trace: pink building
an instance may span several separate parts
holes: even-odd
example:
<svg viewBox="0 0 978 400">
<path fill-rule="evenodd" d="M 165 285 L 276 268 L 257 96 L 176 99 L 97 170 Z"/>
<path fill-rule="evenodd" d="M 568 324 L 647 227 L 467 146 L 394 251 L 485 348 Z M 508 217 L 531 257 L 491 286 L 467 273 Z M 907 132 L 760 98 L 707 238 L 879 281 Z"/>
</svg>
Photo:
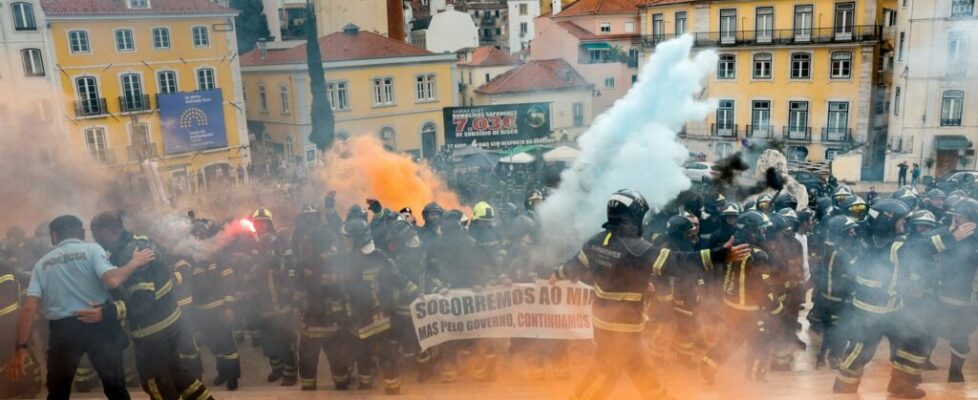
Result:
<svg viewBox="0 0 978 400">
<path fill-rule="evenodd" d="M 562 9 L 556 0 L 553 5 L 556 15 L 550 13 L 542 15 L 535 20 L 535 36 L 530 48 L 530 59 L 537 60 L 563 58 L 590 83 L 594 85 L 593 111 L 596 116 L 609 108 L 629 90 L 636 76 L 640 51 L 640 24 L 639 5 L 645 0 L 579 0 Z"/>
</svg>

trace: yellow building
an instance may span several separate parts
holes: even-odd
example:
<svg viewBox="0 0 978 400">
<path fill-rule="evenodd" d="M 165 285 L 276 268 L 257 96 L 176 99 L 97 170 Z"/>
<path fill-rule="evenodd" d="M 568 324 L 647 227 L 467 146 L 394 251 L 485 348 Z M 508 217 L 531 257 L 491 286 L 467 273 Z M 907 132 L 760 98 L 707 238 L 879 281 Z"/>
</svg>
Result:
<svg viewBox="0 0 978 400">
<path fill-rule="evenodd" d="M 781 0 L 777 1 L 717 0 L 651 0 L 641 8 L 642 45 L 649 53 L 662 41 L 686 34 L 693 34 L 697 49 L 714 49 L 719 56 L 716 74 L 709 80 L 704 97 L 718 100 L 718 109 L 705 121 L 689 121 L 685 132 L 686 142 L 691 151 L 704 153 L 712 160 L 740 150 L 742 146 L 775 139 L 784 141 L 789 159 L 813 161 L 829 160 L 836 154 L 867 145 L 873 150 L 880 140 L 885 144 L 885 127 L 874 127 L 874 92 L 884 90 L 880 64 L 892 46 L 883 46 L 884 7 L 895 1 L 859 0 Z M 865 160 L 870 161 L 874 155 L 870 151 Z"/>
<path fill-rule="evenodd" d="M 442 108 L 456 105 L 457 87 L 456 55 L 452 53 L 437 54 L 370 32 L 361 31 L 352 23 L 343 31 L 320 37 L 319 44 L 323 57 L 328 93 L 335 117 L 337 137 L 341 139 L 355 135 L 376 135 L 391 150 L 426 157 L 432 156 L 444 142 L 444 133 Z M 312 100 L 306 58 L 307 46 L 303 43 L 291 48 L 258 48 L 242 56 L 242 77 L 248 102 L 248 120 L 252 132 L 265 147 L 263 151 L 274 159 L 280 157 L 295 164 L 316 162 L 315 146 L 308 140 L 311 127 L 310 113 Z"/>
<path fill-rule="evenodd" d="M 242 173 L 249 162 L 248 138 L 244 117 L 233 18 L 238 12 L 207 0 L 91 0 L 83 2 L 72 0 L 41 0 L 47 18 L 49 47 L 54 55 L 52 69 L 63 96 L 72 139 L 80 150 L 126 174 L 132 189 L 146 184 L 147 175 L 140 170 L 140 162 L 147 159 L 157 161 L 162 181 L 189 185 L 210 186 Z M 182 139 L 173 133 L 182 127 L 163 123 L 163 117 L 173 110 L 160 106 L 160 99 L 194 93 L 212 102 L 193 122 L 193 129 L 204 129 L 214 140 L 181 145 Z M 208 94 L 218 93 L 224 100 L 219 103 Z M 224 124 L 223 132 L 218 129 L 221 118 Z"/>
</svg>

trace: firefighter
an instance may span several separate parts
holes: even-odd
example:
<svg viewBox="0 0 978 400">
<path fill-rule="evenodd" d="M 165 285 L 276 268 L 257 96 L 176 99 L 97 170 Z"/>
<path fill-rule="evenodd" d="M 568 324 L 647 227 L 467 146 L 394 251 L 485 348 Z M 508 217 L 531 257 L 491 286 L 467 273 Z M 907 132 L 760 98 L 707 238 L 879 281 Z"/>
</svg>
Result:
<svg viewBox="0 0 978 400">
<path fill-rule="evenodd" d="M 196 316 L 193 304 L 193 292 L 192 275 L 193 269 L 190 256 L 172 254 L 172 258 L 168 264 L 172 266 L 172 277 L 174 284 L 173 292 L 178 306 L 181 310 L 182 335 L 177 351 L 181 363 L 190 374 L 198 379 L 202 379 L 203 373 L 203 366 L 196 340 L 197 332 L 196 328 L 200 323 Z"/>
<path fill-rule="evenodd" d="M 250 241 L 240 238 L 229 244 L 219 252 L 197 262 L 191 268 L 190 281 L 192 292 L 192 302 L 201 341 L 214 357 L 217 376 L 213 382 L 215 386 L 225 385 L 231 391 L 238 389 L 241 374 L 240 357 L 233 331 L 237 314 L 235 308 L 238 300 L 235 291 L 237 271 L 231 265 L 246 265 L 249 255 Z"/>
<path fill-rule="evenodd" d="M 354 218 L 346 221 L 344 231 L 353 247 L 347 265 L 349 276 L 346 285 L 349 302 L 351 321 L 349 328 L 355 338 L 356 354 L 356 366 L 359 376 L 359 390 L 368 390 L 372 388 L 376 373 L 375 358 L 379 359 L 384 381 L 385 394 L 399 394 L 401 383 L 397 363 L 396 350 L 389 339 L 391 323 L 389 311 L 396 268 L 393 261 L 381 250 L 376 247 L 370 228 L 366 221 Z"/>
<path fill-rule="evenodd" d="M 756 200 L 754 206 L 754 210 L 767 214 L 773 212 L 772 199 L 771 195 L 765 194 L 761 194 Z"/>
<path fill-rule="evenodd" d="M 854 195 L 853 190 L 849 186 L 845 185 L 840 185 L 831 192 L 832 207 L 838 210 L 843 209 L 842 204 L 845 200 Z"/>
<path fill-rule="evenodd" d="M 947 210 L 946 210 L 945 205 L 947 198 L 944 191 L 935 188 L 927 192 L 923 203 L 923 207 L 934 215 L 936 221 L 940 222 L 945 220 Z"/>
<path fill-rule="evenodd" d="M 20 284 L 14 274 L 18 271 L 12 267 L 14 265 L 0 263 L 0 347 L 0 360 L 10 360 L 17 348 L 17 340 L 16 336 L 18 311 L 20 307 Z M 41 390 L 41 373 L 40 366 L 33 351 L 29 349 L 25 362 L 25 378 L 17 380 L 10 380 L 5 373 L 0 378 L 0 398 L 34 398 Z"/>
<path fill-rule="evenodd" d="M 627 373 L 644 398 L 671 399 L 655 377 L 643 353 L 642 334 L 646 324 L 643 306 L 650 277 L 675 275 L 685 272 L 681 269 L 699 260 L 703 269 L 713 268 L 713 260 L 721 261 L 728 257 L 736 258 L 744 256 L 745 247 L 725 248 L 695 252 L 679 252 L 657 248 L 642 238 L 642 221 L 649 208 L 644 197 L 636 191 L 625 189 L 612 194 L 607 203 L 607 221 L 603 226 L 604 230 L 587 241 L 575 257 L 557 268 L 551 278 L 551 283 L 561 279 L 586 279 L 593 284 L 596 297 L 592 305 L 595 351 L 594 363 L 576 389 L 573 398 L 603 399 L 607 397 L 615 386 L 622 373 Z"/>
<path fill-rule="evenodd" d="M 444 211 L 440 205 L 435 202 L 431 202 L 424 207 L 421 214 L 424 224 L 419 230 L 419 236 L 424 246 L 429 248 L 439 239 L 441 232 L 440 221 L 444 213 Z"/>
<path fill-rule="evenodd" d="M 493 208 L 486 202 L 479 202 L 473 208 L 472 217 L 469 226 L 469 234 L 475 239 L 477 246 L 477 250 L 476 258 L 494 272 L 494 276 L 502 272 L 505 258 L 505 250 L 503 247 L 503 241 L 494 225 L 495 219 L 495 213 Z"/>
<path fill-rule="evenodd" d="M 387 253 L 394 259 L 398 275 L 403 278 L 406 286 L 393 288 L 393 307 L 391 315 L 391 339 L 394 343 L 395 348 L 400 348 L 404 358 L 413 359 L 417 366 L 419 383 L 427 381 L 433 376 L 433 365 L 430 352 L 426 351 L 422 352 L 418 342 L 411 315 L 410 305 L 420 295 L 435 293 L 445 288 L 437 277 L 439 272 L 435 270 L 414 226 L 403 220 L 397 220 L 392 226 L 392 239 Z"/>
<path fill-rule="evenodd" d="M 973 236 L 964 241 L 965 245 L 956 246 L 941 256 L 938 270 L 939 290 L 939 301 L 942 307 L 942 322 L 940 326 L 941 335 L 950 342 L 951 358 L 948 375 L 948 382 L 964 382 L 962 370 L 966 358 L 970 351 L 970 338 L 978 326 L 978 289 L 975 285 L 978 268 L 978 257 L 975 253 L 978 248 L 975 237 Z M 969 198 L 961 201 L 949 212 L 953 219 L 952 226 L 956 227 L 978 222 L 978 201 Z"/>
<path fill-rule="evenodd" d="M 102 319 L 126 321 L 129 328 L 135 350 L 136 362 L 143 390 L 153 399 L 168 399 L 191 398 L 212 399 L 206 387 L 186 370 L 181 363 L 177 351 L 182 333 L 181 311 L 175 300 L 171 270 L 159 258 L 139 269 L 117 288 L 112 291 L 112 296 L 124 304 L 124 308 L 104 307 L 80 313 L 80 319 L 97 321 Z M 96 216 L 90 224 L 94 239 L 110 254 L 109 261 L 116 265 L 127 263 L 137 250 L 149 248 L 158 254 L 165 254 L 157 244 L 145 236 L 135 235 L 126 230 L 120 212 L 105 212 Z"/>
<path fill-rule="evenodd" d="M 670 311 L 676 324 L 676 335 L 674 341 L 674 350 L 681 364 L 691 367 L 695 366 L 694 357 L 696 353 L 707 347 L 706 343 L 700 335 L 698 321 L 701 295 L 704 291 L 707 278 L 705 272 L 692 265 L 684 266 L 684 272 L 676 275 L 673 279 L 674 287 Z M 671 251 L 684 252 L 692 252 L 703 249 L 699 242 L 699 222 L 695 216 L 685 213 L 670 219 L 665 247 Z"/>
<path fill-rule="evenodd" d="M 772 262 L 776 265 L 775 272 L 775 279 L 783 288 L 779 288 L 775 294 L 779 295 L 784 308 L 768 329 L 772 329 L 777 349 L 774 353 L 772 369 L 776 371 L 790 371 L 793 358 L 793 351 L 795 347 L 806 348 L 806 344 L 795 335 L 801 328 L 798 317 L 804 295 L 802 283 L 804 279 L 803 254 L 801 243 L 796 240 L 794 236 L 798 221 L 797 213 L 791 208 L 783 208 L 770 217 L 773 225 L 768 247 Z"/>
<path fill-rule="evenodd" d="M 911 258 L 908 254 L 918 255 L 923 251 L 945 251 L 945 245 L 970 236 L 975 226 L 959 227 L 953 233 L 945 232 L 908 243 L 904 236 L 906 220 L 911 211 L 903 199 L 883 199 L 874 203 L 869 221 L 870 236 L 865 239 L 866 246 L 860 257 L 854 278 L 853 310 L 851 316 L 854 325 L 850 333 L 845 357 L 840 366 L 833 389 L 834 393 L 856 393 L 865 367 L 873 357 L 881 339 L 886 336 L 895 350 L 891 359 L 893 367 L 887 391 L 898 398 L 922 398 L 926 393 L 918 387 L 922 365 L 926 360 L 925 338 L 927 333 L 917 317 L 904 311 L 904 303 L 912 286 L 909 268 L 901 268 L 901 261 Z"/>
<path fill-rule="evenodd" d="M 847 216 L 839 215 L 830 218 L 826 223 L 827 238 L 824 246 L 825 256 L 812 272 L 815 285 L 813 316 L 813 327 L 821 332 L 822 336 L 821 346 L 817 353 L 816 370 L 828 362 L 831 369 L 837 368 L 842 359 L 847 333 L 843 330 L 845 321 L 841 319 L 851 298 L 852 279 L 855 267 L 856 257 L 859 253 L 859 239 L 857 235 L 857 221 Z"/>
<path fill-rule="evenodd" d="M 760 381 L 765 378 L 767 358 L 766 346 L 763 342 L 771 337 L 770 319 L 784 311 L 780 301 L 770 258 L 766 250 L 766 244 L 772 224 L 768 216 L 756 210 L 744 212 L 737 220 L 737 231 L 734 238 L 735 244 L 748 246 L 750 255 L 736 262 L 727 263 L 723 266 L 722 299 L 725 306 L 725 333 L 714 347 L 700 360 L 699 369 L 700 375 L 708 382 L 712 384 L 719 368 L 740 345 L 747 343 L 748 347 L 747 365 L 744 371 L 747 378 Z"/>
<path fill-rule="evenodd" d="M 314 207 L 307 205 L 299 217 L 292 239 L 292 246 L 295 252 L 300 279 L 296 289 L 296 304 L 300 309 L 301 319 L 299 331 L 298 356 L 301 391 L 311 391 L 319 389 L 317 379 L 320 353 L 325 353 L 328 359 L 335 390 L 345 390 L 349 387 L 353 350 L 349 347 L 355 343 L 346 328 L 348 322 L 348 308 L 345 296 L 344 284 L 346 276 L 343 269 L 345 253 L 341 253 L 331 234 L 332 223 L 320 221 L 320 215 Z"/>
<path fill-rule="evenodd" d="M 892 198 L 900 201 L 904 203 L 908 207 L 910 211 L 914 211 L 918 208 L 919 204 L 919 195 L 915 189 L 908 186 L 906 186 L 899 189 L 892 194 Z"/>
<path fill-rule="evenodd" d="M 267 208 L 259 208 L 252 215 L 251 219 L 257 234 L 258 252 L 255 262 L 254 283 L 253 289 L 257 294 L 253 306 L 257 309 L 262 349 L 269 362 L 272 372 L 267 378 L 268 382 L 282 381 L 280 386 L 294 386 L 297 382 L 298 367 L 296 357 L 293 317 L 294 284 L 295 272 L 291 265 L 287 265 L 287 259 L 291 253 L 285 240 L 279 237 L 275 227 L 272 213 Z"/>
</svg>

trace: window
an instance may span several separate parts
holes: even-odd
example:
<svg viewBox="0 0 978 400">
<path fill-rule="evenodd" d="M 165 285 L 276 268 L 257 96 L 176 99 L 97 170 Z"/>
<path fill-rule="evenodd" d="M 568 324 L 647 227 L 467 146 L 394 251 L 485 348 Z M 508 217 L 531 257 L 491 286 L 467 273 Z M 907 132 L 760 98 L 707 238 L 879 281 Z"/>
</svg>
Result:
<svg viewBox="0 0 978 400">
<path fill-rule="evenodd" d="M 677 37 L 682 35 L 687 32 L 687 13 L 684 11 L 680 12 L 675 12 L 675 34 Z"/>
<path fill-rule="evenodd" d="M 144 97 L 142 88 L 140 75 L 133 73 L 129 73 L 121 76 L 122 89 L 121 108 L 123 112 L 135 111 L 148 109 L 148 98 Z"/>
<path fill-rule="evenodd" d="M 25 75 L 29 77 L 44 76 L 45 74 L 43 62 L 40 49 L 21 49 L 21 54 L 24 67 Z"/>
<path fill-rule="evenodd" d="M 767 43 L 771 42 L 773 38 L 774 20 L 774 7 L 758 7 L 756 11 L 755 28 L 756 40 L 761 43 Z"/>
<path fill-rule="evenodd" d="M 951 90 L 943 92 L 941 120 L 941 126 L 961 126 L 964 92 L 957 90 Z"/>
<path fill-rule="evenodd" d="M 770 135 L 770 101 L 763 100 L 752 101 L 752 109 L 751 128 L 748 132 L 755 136 L 766 137 Z"/>
<path fill-rule="evenodd" d="M 437 151 L 437 125 L 432 122 L 425 122 L 421 129 L 421 157 L 429 158 L 435 155 Z"/>
<path fill-rule="evenodd" d="M 720 9 L 720 39 L 722 44 L 731 44 L 735 42 L 736 36 L 736 9 Z"/>
<path fill-rule="evenodd" d="M 604 22 L 600 23 L 600 32 L 603 33 L 610 33 L 611 31 L 611 23 L 607 22 Z"/>
<path fill-rule="evenodd" d="M 664 21 L 663 14 L 654 14 L 652 18 L 652 28 L 653 42 L 656 43 L 660 42 L 664 40 L 665 25 Z"/>
<path fill-rule="evenodd" d="M 826 138 L 831 141 L 836 141 L 845 140 L 848 135 L 848 126 L 849 102 L 828 102 L 828 119 L 826 127 Z"/>
<path fill-rule="evenodd" d="M 885 27 L 890 27 L 895 26 L 897 22 L 896 17 L 897 19 L 897 11 L 885 8 L 884 9 L 884 15 L 883 22 Z"/>
<path fill-rule="evenodd" d="M 78 96 L 78 102 L 76 105 L 76 111 L 79 116 L 85 116 L 100 115 L 106 113 L 104 101 L 100 97 L 96 77 L 80 77 L 75 79 L 75 83 Z"/>
<path fill-rule="evenodd" d="M 109 162 L 113 161 L 109 157 L 105 132 L 105 128 L 89 128 L 84 130 L 85 140 L 87 149 L 90 155 L 99 161 L 105 162 Z"/>
<path fill-rule="evenodd" d="M 728 157 L 734 153 L 734 149 L 732 143 L 721 142 L 716 144 L 714 147 L 715 157 L 718 159 L 722 159 Z"/>
<path fill-rule="evenodd" d="M 838 40 L 848 40 L 852 38 L 855 9 L 855 3 L 837 3 L 835 9 L 835 38 Z"/>
<path fill-rule="evenodd" d="M 631 33 L 635 32 L 635 26 L 634 22 L 625 22 L 624 25 L 624 31 L 627 33 Z"/>
<path fill-rule="evenodd" d="M 197 71 L 197 82 L 198 90 L 212 90 L 216 88 L 215 73 L 213 69 L 209 68 L 202 68 Z"/>
<path fill-rule="evenodd" d="M 808 53 L 793 53 L 791 56 L 791 79 L 810 79 L 811 71 L 811 55 Z"/>
<path fill-rule="evenodd" d="M 197 27 L 193 27 L 192 30 L 193 43 L 194 47 L 210 47 L 209 33 L 208 28 L 204 26 L 199 26 Z"/>
<path fill-rule="evenodd" d="M 350 108 L 348 87 L 348 83 L 345 81 L 331 81 L 327 83 L 327 92 L 332 110 L 347 110 Z"/>
<path fill-rule="evenodd" d="M 72 54 L 85 54 L 90 52 L 90 45 L 87 31 L 78 30 L 74 30 L 68 32 L 69 40 L 69 49 Z"/>
<path fill-rule="evenodd" d="M 159 88 L 159 94 L 170 94 L 178 92 L 177 85 L 176 73 L 172 71 L 161 71 L 157 73 L 157 77 Z"/>
<path fill-rule="evenodd" d="M 615 78 L 613 77 L 608 77 L 604 79 L 604 87 L 609 89 L 613 89 L 615 86 Z"/>
<path fill-rule="evenodd" d="M 528 23 L 525 22 L 521 22 L 520 25 L 520 35 L 522 36 L 526 36 L 528 32 Z"/>
<path fill-rule="evenodd" d="M 14 21 L 14 27 L 16 31 L 32 31 L 37 29 L 33 8 L 32 4 L 20 2 L 20 3 L 11 3 L 11 11 Z"/>
<path fill-rule="evenodd" d="M 772 53 L 758 53 L 754 55 L 753 79 L 770 79 L 772 75 Z"/>
<path fill-rule="evenodd" d="M 734 100 L 719 100 L 718 107 L 716 114 L 716 128 L 717 126 L 716 134 L 724 136 L 732 135 L 734 128 L 734 107 L 735 103 Z"/>
<path fill-rule="evenodd" d="M 800 5 L 795 6 L 794 21 L 794 37 L 796 41 L 810 41 L 811 39 L 812 28 L 813 6 L 811 5 Z"/>
<path fill-rule="evenodd" d="M 790 138 L 804 138 L 797 135 L 806 135 L 808 126 L 808 101 L 793 101 L 789 103 L 789 118 L 788 125 Z"/>
<path fill-rule="evenodd" d="M 833 52 L 831 56 L 831 78 L 850 78 L 851 74 L 852 54 L 851 52 Z"/>
<path fill-rule="evenodd" d="M 170 33 L 168 28 L 154 28 L 152 32 L 154 47 L 156 49 L 170 49 L 171 47 Z"/>
<path fill-rule="evenodd" d="M 416 76 L 416 100 L 420 102 L 425 101 L 433 101 L 437 99 L 436 84 L 436 74 L 424 74 Z"/>
<path fill-rule="evenodd" d="M 962 31 L 951 31 L 948 35 L 947 61 L 946 74 L 947 77 L 963 77 L 966 75 L 968 63 L 967 57 L 968 41 L 967 34 Z"/>
<path fill-rule="evenodd" d="M 951 17 L 969 17 L 972 15 L 974 3 L 974 0 L 952 0 Z"/>
<path fill-rule="evenodd" d="M 904 58 L 905 36 L 905 32 L 901 32 L 899 33 L 898 54 L 898 61 L 902 62 Z"/>
<path fill-rule="evenodd" d="M 900 111 L 901 99 L 901 89 L 902 88 L 898 87 L 895 89 L 894 100 L 893 108 L 894 112 L 894 115 L 898 116 Z"/>
<path fill-rule="evenodd" d="M 281 108 L 281 112 L 284 114 L 290 113 L 290 100 L 288 88 L 284 85 L 279 85 L 279 92 Z"/>
<path fill-rule="evenodd" d="M 584 124 L 584 107 L 583 103 L 573 103 L 572 109 L 573 115 L 573 127 L 582 127 Z"/>
<path fill-rule="evenodd" d="M 258 85 L 257 92 L 258 90 L 259 106 L 259 110 L 264 113 L 269 111 L 268 110 L 267 91 L 264 85 Z"/>
<path fill-rule="evenodd" d="M 735 55 L 731 54 L 721 54 L 719 57 L 717 72 L 717 79 L 735 79 L 735 70 L 736 60 Z"/>
<path fill-rule="evenodd" d="M 490 75 L 489 73 L 485 73 L 484 78 L 484 82 L 487 83 L 491 81 Z"/>
<path fill-rule="evenodd" d="M 117 51 L 122 52 L 127 52 L 134 51 L 135 47 L 133 35 L 133 31 L 129 29 L 117 29 L 114 34 L 115 38 Z"/>
<path fill-rule="evenodd" d="M 528 5 L 526 4 L 520 4 L 519 3 L 518 8 L 519 15 L 524 16 L 526 16 L 528 13 Z"/>
<path fill-rule="evenodd" d="M 291 162 L 295 153 L 295 149 L 294 142 L 291 136 L 285 136 L 284 151 L 288 161 Z"/>
<path fill-rule="evenodd" d="M 391 105 L 395 104 L 394 98 L 393 77 L 387 77 L 385 78 L 378 78 L 373 80 L 373 101 L 375 106 L 387 105 Z"/>
<path fill-rule="evenodd" d="M 149 0 L 129 0 L 129 4 L 130 8 L 149 8 Z"/>
</svg>

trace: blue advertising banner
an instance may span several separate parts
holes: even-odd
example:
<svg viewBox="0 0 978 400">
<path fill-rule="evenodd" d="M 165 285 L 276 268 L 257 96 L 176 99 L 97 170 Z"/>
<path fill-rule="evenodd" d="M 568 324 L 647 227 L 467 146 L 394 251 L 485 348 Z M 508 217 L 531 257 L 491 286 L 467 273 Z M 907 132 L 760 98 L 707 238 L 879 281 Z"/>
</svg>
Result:
<svg viewBox="0 0 978 400">
<path fill-rule="evenodd" d="M 159 95 L 158 100 L 164 140 L 165 153 L 169 155 L 195 151 L 227 147 L 228 143 L 226 134 L 223 107 L 223 97 L 220 89 L 204 91 L 186 92 Z"/>
</svg>

